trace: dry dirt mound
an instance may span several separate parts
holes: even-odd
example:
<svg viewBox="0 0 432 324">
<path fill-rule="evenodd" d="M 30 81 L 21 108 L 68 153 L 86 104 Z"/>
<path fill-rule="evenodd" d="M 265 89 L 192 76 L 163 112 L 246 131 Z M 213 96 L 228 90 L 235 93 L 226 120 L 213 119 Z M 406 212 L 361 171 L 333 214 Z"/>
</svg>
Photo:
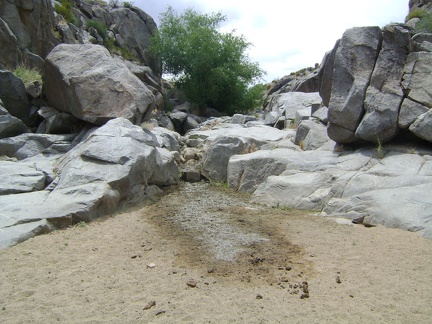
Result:
<svg viewBox="0 0 432 324">
<path fill-rule="evenodd" d="M 432 315 L 432 242 L 412 233 L 381 227 L 369 228 L 336 224 L 334 220 L 300 212 L 266 208 L 250 204 L 247 196 L 199 182 L 199 184 L 184 184 L 148 205 L 126 209 L 110 217 L 32 239 L 17 246 L 0 251 L 0 279 L 2 286 L 0 297 L 0 318 L 3 323 L 101 323 L 307 323 L 428 323 Z"/>
</svg>

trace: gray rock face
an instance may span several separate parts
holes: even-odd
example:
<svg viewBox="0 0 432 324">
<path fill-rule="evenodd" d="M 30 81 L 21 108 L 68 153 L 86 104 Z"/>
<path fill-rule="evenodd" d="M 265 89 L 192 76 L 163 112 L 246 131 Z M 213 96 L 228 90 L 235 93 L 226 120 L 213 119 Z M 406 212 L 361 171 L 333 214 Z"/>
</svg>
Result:
<svg viewBox="0 0 432 324">
<path fill-rule="evenodd" d="M 409 54 L 405 65 L 402 85 L 404 90 L 408 94 L 408 98 L 414 101 L 431 108 L 432 104 L 430 100 L 432 93 L 431 87 L 432 78 L 430 78 L 430 73 L 432 70 L 432 53 L 428 52 L 414 52 Z"/>
<path fill-rule="evenodd" d="M 31 103 L 27 94 L 25 86 L 22 80 L 14 75 L 11 71 L 0 70 L 0 98 L 3 102 L 4 106 L 9 113 L 13 116 L 18 118 L 28 125 L 31 124 L 30 111 L 31 107 Z"/>
<path fill-rule="evenodd" d="M 327 135 L 326 127 L 322 124 L 311 121 L 306 120 L 301 122 L 297 129 L 296 135 L 294 139 L 294 143 L 300 146 L 301 149 L 306 150 L 313 150 L 317 149 L 321 147 L 326 143 L 330 141 L 329 137 Z"/>
<path fill-rule="evenodd" d="M 6 247 L 15 244 L 32 236 L 81 221 L 88 221 L 114 211 L 122 202 L 135 199 L 142 200 L 158 191 L 155 186 L 165 186 L 176 184 L 179 176 L 174 154 L 160 147 L 156 136 L 149 131 L 144 130 L 122 117 L 110 121 L 100 128 L 90 130 L 83 137 L 83 141 L 64 154 L 51 155 L 53 159 L 47 159 L 46 154 L 38 154 L 41 150 L 21 152 L 22 161 L 0 161 L 0 247 Z M 0 143 L 1 155 L 6 155 L 4 151 L 4 143 Z M 44 135 L 46 142 L 54 136 Z M 30 146 L 31 142 L 28 138 L 24 145 Z M 17 151 L 23 150 L 17 143 Z"/>
<path fill-rule="evenodd" d="M 363 104 L 366 92 L 375 63 L 378 55 L 382 40 L 381 31 L 379 27 L 361 27 L 347 30 L 343 35 L 335 54 L 334 67 L 332 81 L 332 87 L 329 105 L 329 123 L 328 134 L 330 138 L 339 143 L 348 143 L 356 141 L 354 134 L 363 116 L 364 112 Z"/>
<path fill-rule="evenodd" d="M 427 112 L 430 108 L 415 102 L 407 98 L 405 99 L 404 99 L 400 110 L 398 123 L 400 128 L 405 129 L 407 128 L 414 122 L 423 114 Z"/>
<path fill-rule="evenodd" d="M 157 30 L 157 26 L 152 17 L 151 17 L 139 8 L 134 7 L 130 9 L 128 8 L 113 9 L 110 13 L 112 20 L 112 24 L 116 39 L 117 42 L 121 47 L 129 49 L 141 62 L 150 67 L 157 76 L 160 76 L 162 71 L 161 61 L 148 54 L 148 49 L 150 45 L 150 40 L 155 34 Z"/>
<path fill-rule="evenodd" d="M 430 142 L 432 142 L 432 109 L 429 110 L 429 111 L 419 116 L 415 122 L 409 127 L 409 130 L 417 136 L 421 138 Z"/>
<path fill-rule="evenodd" d="M 289 92 L 276 95 L 272 98 L 266 110 L 268 112 L 277 112 L 279 116 L 283 115 L 288 119 L 295 119 L 296 115 L 296 111 L 306 108 L 310 108 L 313 105 L 318 105 L 322 102 L 318 92 L 309 93 L 295 92 Z"/>
<path fill-rule="evenodd" d="M 320 87 L 319 92 L 321 97 L 323 101 L 324 106 L 329 107 L 330 100 L 332 87 L 333 77 L 333 73 L 336 53 L 340 43 L 339 39 L 335 44 L 334 48 L 330 52 L 326 53 L 321 64 L 322 81 Z"/>
<path fill-rule="evenodd" d="M 228 166 L 228 176 L 227 178 L 229 187 L 241 191 L 252 192 L 271 175 L 279 175 L 286 170 L 287 164 L 292 160 L 291 149 L 275 149 L 273 150 L 262 150 L 244 155 L 235 155 L 230 158 Z M 299 164 L 308 163 L 304 157 L 299 155 L 298 162 Z M 318 165 L 323 161 L 318 160 L 308 162 Z M 326 167 L 323 162 L 323 167 Z"/>
<path fill-rule="evenodd" d="M 178 175 L 173 157 L 170 153 L 165 155 L 163 150 L 159 151 L 154 147 L 159 145 L 154 135 L 141 129 L 124 119 L 116 119 L 91 133 L 87 139 L 65 155 L 58 164 L 61 174 L 58 184 L 56 188 L 63 189 L 85 184 L 102 182 L 108 184 L 119 193 L 119 199 L 130 198 L 135 195 L 143 192 L 148 183 L 159 185 L 171 185 L 177 183 Z"/>
<path fill-rule="evenodd" d="M 236 154 L 241 154 L 250 153 L 254 150 L 257 150 L 259 146 L 263 144 L 263 142 L 259 143 L 248 138 L 224 136 L 218 136 L 210 145 L 204 158 L 202 174 L 207 178 L 215 182 L 227 182 L 227 171 L 229 158 Z"/>
<path fill-rule="evenodd" d="M 432 183 L 432 156 L 429 150 L 422 154 L 410 154 L 407 147 L 393 147 L 380 161 L 376 157 L 376 152 L 366 149 L 340 154 L 318 151 L 299 152 L 293 151 L 284 152 L 285 165 L 286 169 L 278 174 L 274 173 L 263 181 L 263 177 L 252 177 L 254 173 L 260 174 L 262 167 L 261 162 L 264 152 L 258 152 L 244 156 L 235 156 L 229 162 L 235 167 L 241 164 L 242 168 L 237 170 L 242 176 L 241 183 L 249 183 L 254 180 L 255 189 L 252 201 L 267 205 L 320 211 L 323 216 L 343 217 L 353 219 L 366 216 L 364 222 L 371 225 L 382 224 L 389 227 L 395 227 L 418 232 L 424 236 L 432 239 L 431 214 L 428 207 L 432 204 L 432 200 L 428 192 Z M 266 152 L 266 159 L 274 159 L 273 165 L 280 163 L 282 154 L 278 152 Z M 233 173 L 228 182 L 233 186 L 239 179 Z M 240 190 L 248 190 L 240 186 Z"/>
<path fill-rule="evenodd" d="M 415 9 L 420 8 L 424 10 L 430 10 L 432 9 L 432 5 L 431 0 L 409 0 L 409 9 L 410 11 Z"/>
<path fill-rule="evenodd" d="M 16 37 L 10 29 L 8 25 L 4 20 L 0 18 L 0 42 L 2 45 L 0 48 L 0 66 L 8 67 L 12 69 L 16 68 L 18 62 L 22 61 L 22 53 L 18 45 L 18 41 Z"/>
<path fill-rule="evenodd" d="M 399 25 L 388 25 L 383 30 L 383 40 L 382 47 L 375 65 L 369 87 L 367 88 L 364 106 L 366 112 L 355 133 L 356 137 L 372 142 L 380 140 L 382 143 L 390 140 L 398 133 L 398 119 L 401 103 L 403 99 L 403 93 L 400 85 L 407 56 L 411 46 L 411 36 L 409 30 Z"/>
<path fill-rule="evenodd" d="M 54 49 L 47 58 L 45 62 L 43 80 L 45 93 L 50 105 L 60 111 L 67 112 L 79 119 L 95 124 L 101 124 L 118 117 L 124 117 L 136 124 L 140 123 L 152 109 L 155 100 L 151 91 L 134 75 L 128 70 L 126 66 L 113 59 L 105 48 L 95 45 L 71 45 L 61 44 Z"/>
<path fill-rule="evenodd" d="M 0 107 L 0 139 L 16 136 L 30 131 L 24 123 L 19 119 L 9 114 L 6 109 L 4 109 L 1 105 Z"/>
<path fill-rule="evenodd" d="M 32 165 L 26 165 L 14 162 L 4 161 L 0 161 L 0 195 L 6 195 L 27 192 L 39 190 L 43 190 L 45 187 L 45 175 L 43 172 L 36 170 Z"/>
<path fill-rule="evenodd" d="M 54 46 L 59 42 L 53 33 L 55 24 L 54 19 L 54 10 L 50 0 L 41 0 L 39 1 L 2 1 L 0 4 L 0 15 L 1 19 L 0 24 L 0 39 L 8 40 L 6 44 L 12 47 L 7 47 L 10 52 L 5 55 L 0 55 L 0 66 L 2 65 L 10 68 L 14 68 L 25 59 L 23 51 L 25 48 L 30 49 L 31 47 L 33 53 L 44 59 Z"/>
<path fill-rule="evenodd" d="M 49 233 L 53 230 L 53 226 L 45 219 L 40 221 L 28 223 L 25 223 L 10 227 L 2 228 L 2 233 L 0 237 L 0 250 L 17 244 L 38 235 Z"/>
<path fill-rule="evenodd" d="M 60 112 L 53 108 L 49 107 L 41 107 L 37 113 L 45 120 L 39 125 L 37 132 L 39 133 L 56 134 L 69 134 L 74 133 L 75 129 L 79 126 L 78 120 L 70 114 Z"/>
<path fill-rule="evenodd" d="M 42 153 L 48 155 L 64 153 L 68 151 L 72 146 L 72 142 L 76 135 L 58 135 L 40 134 L 26 133 L 13 137 L 0 139 L 0 156 L 5 156 L 17 158 L 19 161 Z"/>
</svg>

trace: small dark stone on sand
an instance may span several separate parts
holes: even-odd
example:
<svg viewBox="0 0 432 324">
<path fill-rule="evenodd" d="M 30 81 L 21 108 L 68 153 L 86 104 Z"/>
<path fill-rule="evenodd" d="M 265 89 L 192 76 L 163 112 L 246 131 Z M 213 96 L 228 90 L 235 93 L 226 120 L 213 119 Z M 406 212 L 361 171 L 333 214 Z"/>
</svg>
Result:
<svg viewBox="0 0 432 324">
<path fill-rule="evenodd" d="M 187 285 L 188 286 L 192 288 L 196 288 L 198 283 L 197 282 L 196 280 L 192 279 L 190 280 L 186 283 Z"/>
<path fill-rule="evenodd" d="M 147 310 L 155 306 L 156 306 L 156 302 L 154 301 L 150 301 L 143 309 L 143 310 Z"/>
</svg>

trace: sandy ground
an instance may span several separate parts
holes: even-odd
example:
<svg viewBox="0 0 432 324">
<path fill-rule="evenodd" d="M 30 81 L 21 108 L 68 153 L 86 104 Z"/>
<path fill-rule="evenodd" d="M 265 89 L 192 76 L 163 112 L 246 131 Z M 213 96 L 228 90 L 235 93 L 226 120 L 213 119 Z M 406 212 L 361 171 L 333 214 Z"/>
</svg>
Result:
<svg viewBox="0 0 432 324">
<path fill-rule="evenodd" d="M 14 247 L 0 251 L 0 323 L 328 323 L 432 323 L 432 242 L 413 233 L 381 227 L 366 228 L 361 225 L 340 225 L 332 219 L 294 211 L 266 208 L 249 204 L 247 196 L 201 183 L 183 185 L 147 206 L 129 207 L 109 217 L 31 239 Z"/>
</svg>

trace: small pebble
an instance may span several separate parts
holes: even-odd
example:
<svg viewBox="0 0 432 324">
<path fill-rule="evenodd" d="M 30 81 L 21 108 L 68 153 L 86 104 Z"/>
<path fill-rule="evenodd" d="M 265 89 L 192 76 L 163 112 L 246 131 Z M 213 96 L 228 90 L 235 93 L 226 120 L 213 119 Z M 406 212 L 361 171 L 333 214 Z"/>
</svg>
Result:
<svg viewBox="0 0 432 324">
<path fill-rule="evenodd" d="M 302 299 L 310 298 L 309 297 L 309 293 L 304 293 L 299 297 Z"/>
<path fill-rule="evenodd" d="M 156 302 L 154 301 L 150 301 L 143 309 L 143 310 L 147 310 L 152 308 L 152 307 L 156 306 Z"/>
<path fill-rule="evenodd" d="M 256 297 L 256 299 L 263 299 L 263 296 L 261 294 L 257 294 Z"/>
<path fill-rule="evenodd" d="M 337 284 L 341 284 L 341 281 L 340 276 L 336 276 L 336 282 Z"/>
<path fill-rule="evenodd" d="M 196 288 L 198 283 L 197 282 L 196 280 L 192 279 L 190 280 L 186 283 L 187 285 L 188 286 L 192 288 Z"/>
<path fill-rule="evenodd" d="M 156 267 L 156 264 L 152 263 L 151 263 L 147 265 L 147 268 L 152 269 Z"/>
</svg>

